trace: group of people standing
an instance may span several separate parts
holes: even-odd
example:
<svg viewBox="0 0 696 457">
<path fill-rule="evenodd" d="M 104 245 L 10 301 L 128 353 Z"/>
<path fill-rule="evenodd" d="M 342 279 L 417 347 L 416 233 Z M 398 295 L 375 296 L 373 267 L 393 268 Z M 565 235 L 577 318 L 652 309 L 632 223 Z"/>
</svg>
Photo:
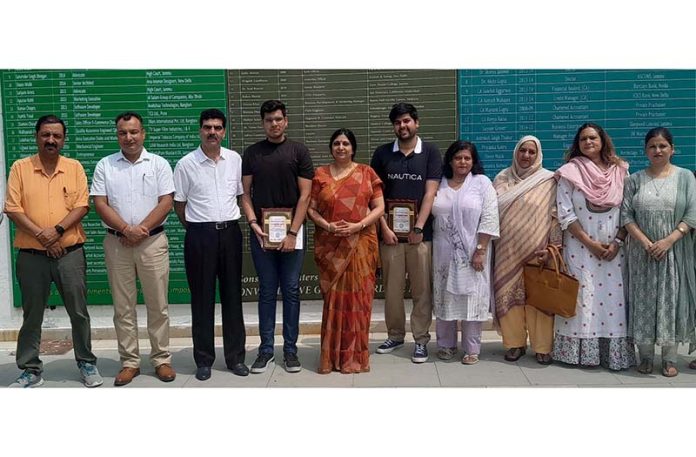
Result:
<svg viewBox="0 0 696 457">
<path fill-rule="evenodd" d="M 290 373 L 302 370 L 296 351 L 299 331 L 299 280 L 304 254 L 303 229 L 314 173 L 308 148 L 285 137 L 288 120 L 284 103 L 269 99 L 259 110 L 266 138 L 246 149 L 243 156 L 222 146 L 227 126 L 226 114 L 214 108 L 201 112 L 199 120 L 200 146 L 180 159 L 173 171 L 167 160 L 144 149 L 146 133 L 142 117 L 133 111 L 119 114 L 115 120 L 119 151 L 100 160 L 96 165 L 90 191 L 81 162 L 60 155 L 68 134 L 64 121 L 53 115 L 41 116 L 34 127 L 38 153 L 15 162 L 11 167 L 4 211 L 17 227 L 14 246 L 19 249 L 16 272 L 22 299 L 23 321 L 17 341 L 17 365 L 23 372 L 10 387 L 34 387 L 43 384 L 43 365 L 39 357 L 42 321 L 51 285 L 55 283 L 71 320 L 76 359 L 84 385 L 91 388 L 104 384 L 91 348 L 90 320 L 87 308 L 86 265 L 83 246 L 87 239 L 80 220 L 88 213 L 90 193 L 105 230 L 104 255 L 114 306 L 114 322 L 122 367 L 113 381 L 117 387 L 128 384 L 141 373 L 136 308 L 139 278 L 147 312 L 147 329 L 151 345 L 150 360 L 160 381 L 169 382 L 176 378 L 169 349 L 168 285 L 169 275 L 169 248 L 164 225 L 172 207 L 185 230 L 184 261 L 191 297 L 193 354 L 197 368 L 195 377 L 202 381 L 209 379 L 215 358 L 214 329 L 216 290 L 221 302 L 224 365 L 238 376 L 264 372 L 273 359 L 276 295 L 279 286 L 283 297 L 284 368 Z M 259 279 L 259 323 L 261 339 L 258 355 L 250 370 L 245 363 L 245 329 L 242 307 L 242 232 L 239 223 L 243 210 L 250 227 L 252 256 Z M 293 215 L 287 234 L 277 248 L 266 250 L 261 222 L 262 208 L 287 208 Z"/>
<path fill-rule="evenodd" d="M 419 116 L 413 104 L 395 104 L 389 116 L 397 139 L 374 150 L 370 168 L 349 162 L 357 147 L 352 131 L 341 129 L 332 136 L 330 146 L 335 162 L 318 170 L 314 180 L 309 215 L 317 227 L 315 255 L 325 298 L 320 372 L 339 371 L 346 373 L 369 370 L 368 336 L 375 271 L 380 264 L 385 293 L 385 315 L 388 337 L 375 351 L 381 355 L 403 347 L 406 333 L 403 294 L 407 277 L 414 302 L 409 321 L 415 344 L 411 358 L 414 363 L 427 362 L 432 316 L 436 318 L 437 358 L 450 360 L 462 349 L 461 363 L 469 365 L 479 362 L 483 323 L 493 316 L 496 329 L 502 334 L 506 360 L 515 362 L 526 353 L 528 337 L 537 363 L 548 366 L 555 360 L 571 365 L 622 370 L 637 365 L 634 345 L 638 345 L 639 373 L 652 373 L 655 345 L 662 346 L 662 375 L 677 376 L 677 345 L 688 342 L 690 353 L 696 342 L 696 290 L 692 230 L 695 226 L 694 174 L 670 163 L 675 150 L 672 134 L 665 128 L 654 128 L 646 134 L 644 145 L 649 167 L 629 177 L 627 163 L 618 157 L 609 135 L 595 122 L 579 126 L 564 163 L 555 173 L 543 168 L 542 142 L 531 134 L 521 138 L 515 147 L 510 166 L 499 173 L 492 182 L 487 178 L 475 144 L 468 141 L 454 141 L 441 159 L 437 147 L 418 138 Z M 571 275 L 580 282 L 575 317 L 552 316 L 527 303 L 523 271 L 527 262 L 550 263 L 549 248 L 560 251 Z M 417 210 L 410 233 L 399 238 L 390 224 L 392 202 L 413 201 Z M 378 219 L 379 240 L 371 224 Z M 696 370 L 696 359 L 688 367 Z"/>
<path fill-rule="evenodd" d="M 17 365 L 23 371 L 12 387 L 33 387 L 43 384 L 39 347 L 43 314 L 51 283 L 55 282 L 71 320 L 76 360 L 86 387 L 103 384 L 92 351 L 86 297 L 83 217 L 88 213 L 90 193 L 105 229 L 104 253 L 114 305 L 114 321 L 122 367 L 113 384 L 128 385 L 140 372 L 136 306 L 138 278 L 146 303 L 151 362 L 159 379 L 166 383 L 176 378 L 170 355 L 168 306 L 169 250 L 164 225 L 172 206 L 185 231 L 184 260 L 191 296 L 193 350 L 197 380 L 209 380 L 215 359 L 214 316 L 217 288 L 221 302 L 224 364 L 237 376 L 264 372 L 273 361 L 277 290 L 281 290 L 283 309 L 283 366 L 291 374 L 302 369 L 297 353 L 300 302 L 299 279 L 304 258 L 306 217 L 314 221 L 315 257 L 324 303 L 318 373 L 369 371 L 369 337 L 373 299 L 378 269 L 384 283 L 387 338 L 375 351 L 383 355 L 402 347 L 406 336 L 404 294 L 408 281 L 413 301 L 409 324 L 415 344 L 411 358 L 414 363 L 427 362 L 432 318 L 436 318 L 437 358 L 450 360 L 462 349 L 462 364 L 479 362 L 483 324 L 492 314 L 506 349 L 505 360 L 516 361 L 526 353 L 528 335 L 537 362 L 546 366 L 555 360 L 574 365 L 625 369 L 636 364 L 634 344 L 638 344 L 640 373 L 652 373 L 655 344 L 662 346 L 662 374 L 676 376 L 678 343 L 696 343 L 696 282 L 692 228 L 696 227 L 696 180 L 691 172 L 670 164 L 675 144 L 667 128 L 652 129 L 645 137 L 649 168 L 628 177 L 628 164 L 619 158 L 607 133 L 595 123 L 582 124 L 575 136 L 565 164 L 554 173 L 543 168 L 542 143 L 534 136 L 521 137 L 512 154 L 512 164 L 491 180 L 486 177 L 475 143 L 454 141 L 442 158 L 437 146 L 418 137 L 419 115 L 413 104 L 397 103 L 388 115 L 397 139 L 376 149 L 369 166 L 353 161 L 359 145 L 352 130 L 337 129 L 328 142 L 333 161 L 315 170 L 307 147 L 286 137 L 287 111 L 281 100 L 264 101 L 259 112 L 266 138 L 246 149 L 242 155 L 223 147 L 227 117 L 217 109 L 203 110 L 199 120 L 200 146 L 180 159 L 173 172 L 166 159 L 146 151 L 143 117 L 127 111 L 115 119 L 120 151 L 98 161 L 89 193 L 82 164 L 60 155 L 67 133 L 63 120 L 49 114 L 36 122 L 37 154 L 12 164 L 4 211 L 16 225 L 17 269 L 24 319 L 17 341 Z M 528 261 L 548 262 L 548 245 L 560 249 L 571 273 L 581 283 L 574 318 L 547 315 L 527 303 L 522 269 Z M 251 368 L 245 364 L 245 332 L 241 296 L 242 233 L 239 221 L 243 212 L 248 224 L 252 257 L 259 281 L 258 313 L 261 343 Z M 289 214 L 283 238 L 270 248 L 264 209 L 282 209 Z"/>
</svg>

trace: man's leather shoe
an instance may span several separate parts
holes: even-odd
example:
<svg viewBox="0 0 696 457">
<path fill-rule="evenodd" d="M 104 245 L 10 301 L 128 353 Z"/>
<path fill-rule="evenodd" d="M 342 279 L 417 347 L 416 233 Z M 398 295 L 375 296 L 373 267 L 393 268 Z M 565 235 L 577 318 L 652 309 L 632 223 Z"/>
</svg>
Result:
<svg viewBox="0 0 696 457">
<path fill-rule="evenodd" d="M 249 374 L 249 369 L 245 364 L 240 362 L 230 367 L 230 369 L 235 375 L 240 376 L 248 376 Z"/>
<path fill-rule="evenodd" d="M 199 381 L 204 381 L 210 378 L 211 376 L 211 367 L 198 367 L 195 375 L 196 379 L 201 380 Z"/>
<path fill-rule="evenodd" d="M 169 382 L 173 381 L 176 377 L 176 373 L 170 364 L 165 363 L 156 367 L 155 371 L 157 376 L 161 381 L 165 382 Z"/>
<path fill-rule="evenodd" d="M 129 384 L 134 378 L 140 374 L 140 369 L 131 367 L 123 367 L 120 371 L 115 378 L 114 383 L 115 386 L 121 386 Z"/>
</svg>

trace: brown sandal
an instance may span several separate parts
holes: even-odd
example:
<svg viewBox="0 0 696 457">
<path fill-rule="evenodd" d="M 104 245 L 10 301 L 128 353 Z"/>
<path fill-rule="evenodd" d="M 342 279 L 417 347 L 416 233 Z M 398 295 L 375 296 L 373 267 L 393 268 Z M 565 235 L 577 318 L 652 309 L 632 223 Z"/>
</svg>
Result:
<svg viewBox="0 0 696 457">
<path fill-rule="evenodd" d="M 669 362 L 663 362 L 662 372 L 663 376 L 668 377 L 674 377 L 678 375 L 678 371 L 675 364 L 672 362 L 667 361 Z"/>
<path fill-rule="evenodd" d="M 648 359 L 642 359 L 641 362 L 637 368 L 637 371 L 642 374 L 651 374 L 653 371 L 653 364 L 652 360 Z"/>
<path fill-rule="evenodd" d="M 688 366 L 691 369 L 696 370 L 696 359 L 695 359 L 691 361 Z"/>
<path fill-rule="evenodd" d="M 517 348 L 512 348 L 507 351 L 504 356 L 505 360 L 513 362 L 516 361 L 523 356 L 526 352 L 526 348 L 524 347 L 515 347 Z"/>
</svg>

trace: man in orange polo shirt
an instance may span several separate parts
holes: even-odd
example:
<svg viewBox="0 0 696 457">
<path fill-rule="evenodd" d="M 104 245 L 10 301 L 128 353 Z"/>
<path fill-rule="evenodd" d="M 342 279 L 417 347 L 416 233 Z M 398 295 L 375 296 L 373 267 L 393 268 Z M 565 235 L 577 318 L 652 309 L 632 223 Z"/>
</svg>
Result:
<svg viewBox="0 0 696 457">
<path fill-rule="evenodd" d="M 54 115 L 46 115 L 37 120 L 35 137 L 39 153 L 14 162 L 9 173 L 4 213 L 16 224 L 14 247 L 19 249 L 16 264 L 16 274 L 22 297 L 23 323 L 18 336 L 16 358 L 18 367 L 24 371 L 10 387 L 38 387 L 44 382 L 41 376 L 43 365 L 39 357 L 39 351 L 44 310 L 47 304 L 51 283 L 55 282 L 71 321 L 74 350 L 82 381 L 86 387 L 96 387 L 104 383 L 96 367 L 96 358 L 91 349 L 90 318 L 87 310 L 85 277 L 86 265 L 83 244 L 87 238 L 80 222 L 89 210 L 87 179 L 82 165 L 76 160 L 63 157 L 60 152 L 65 142 L 66 130 L 64 122 Z"/>
</svg>

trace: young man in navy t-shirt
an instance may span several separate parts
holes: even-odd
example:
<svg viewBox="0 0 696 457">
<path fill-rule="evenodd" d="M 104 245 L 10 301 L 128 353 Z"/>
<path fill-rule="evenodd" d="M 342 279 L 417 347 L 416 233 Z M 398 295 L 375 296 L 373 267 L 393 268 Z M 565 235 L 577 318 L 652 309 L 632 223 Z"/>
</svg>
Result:
<svg viewBox="0 0 696 457">
<path fill-rule="evenodd" d="M 413 307 L 410 318 L 411 330 L 416 344 L 412 357 L 413 363 L 422 363 L 428 360 L 427 344 L 430 339 L 429 329 L 432 321 L 431 266 L 432 238 L 432 223 L 430 215 L 435 196 L 441 179 L 442 161 L 438 147 L 434 144 L 422 141 L 417 134 L 419 123 L 417 109 L 410 103 L 398 103 L 393 106 L 389 115 L 396 137 L 396 141 L 378 147 L 373 154 L 371 165 L 384 183 L 384 196 L 387 203 L 391 200 L 414 200 L 417 210 L 417 217 L 406 240 L 400 241 L 388 224 L 387 214 L 380 220 L 381 236 L 380 249 L 385 295 L 385 318 L 388 334 L 386 341 L 378 347 L 377 353 L 388 353 L 403 345 L 405 334 L 405 313 L 403 296 L 406 274 L 410 280 L 413 302 Z"/>
</svg>

